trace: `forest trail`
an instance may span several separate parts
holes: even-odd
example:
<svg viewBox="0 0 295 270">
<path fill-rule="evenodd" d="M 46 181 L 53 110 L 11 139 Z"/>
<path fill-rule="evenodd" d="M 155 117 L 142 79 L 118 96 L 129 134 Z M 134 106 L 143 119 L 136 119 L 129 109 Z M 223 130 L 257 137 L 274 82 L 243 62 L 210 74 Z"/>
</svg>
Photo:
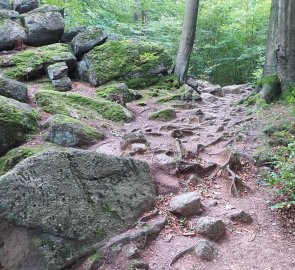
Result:
<svg viewBox="0 0 295 270">
<path fill-rule="evenodd" d="M 290 270 L 295 268 L 294 254 L 295 250 L 295 244 L 294 237 L 283 230 L 278 217 L 276 213 L 270 210 L 269 204 L 271 197 L 266 188 L 258 185 L 258 170 L 252 162 L 255 151 L 261 143 L 259 136 L 261 131 L 260 120 L 261 116 L 249 107 L 235 105 L 250 90 L 243 86 L 234 88 L 230 88 L 222 95 L 217 96 L 202 92 L 202 101 L 193 103 L 177 101 L 163 104 L 157 103 L 152 99 L 142 104 L 135 102 L 130 103 L 126 106 L 135 114 L 135 120 L 130 123 L 116 124 L 110 122 L 100 123 L 92 123 L 93 126 L 99 126 L 106 136 L 105 140 L 89 147 L 90 150 L 118 156 L 130 156 L 148 163 L 155 177 L 158 193 L 158 202 L 150 221 L 156 220 L 161 216 L 166 216 L 168 221 L 165 227 L 153 241 L 145 241 L 137 251 L 137 256 L 145 261 L 152 270 L 172 269 L 187 270 L 194 269 L 247 270 L 260 269 Z M 194 231 L 195 222 L 202 216 L 208 216 L 222 219 L 226 226 L 226 235 L 219 241 L 215 243 L 219 254 L 213 262 L 204 262 L 190 251 L 169 267 L 171 260 L 180 252 L 192 246 L 198 240 L 204 238 Z M 202 215 L 195 215 L 185 219 L 175 216 L 169 212 L 170 199 L 177 194 L 185 193 L 196 190 L 200 196 L 203 210 Z M 130 245 L 119 246 L 119 252 L 114 251 L 109 254 L 106 262 L 96 269 L 113 270 L 119 270 L 128 269 L 128 256 L 130 249 L 139 243 L 134 243 Z M 125 134 L 142 132 L 147 141 L 147 148 L 143 149 L 143 145 L 139 144 L 137 149 L 122 150 L 120 146 L 122 138 Z M 239 190 L 239 195 L 235 196 L 232 178 L 225 166 L 232 154 L 236 155 L 241 163 L 232 169 L 245 186 Z M 175 108 L 177 114 L 174 120 L 164 122 L 149 120 L 149 113 L 167 107 Z M 255 221 L 251 224 L 247 225 L 231 221 L 228 215 L 242 209 L 251 215 Z M 87 96 L 95 95 L 95 89 L 85 84 L 76 82 L 72 91 Z M 34 105 L 34 94 L 39 85 L 33 84 L 30 87 L 31 104 Z M 81 270 L 85 269 L 82 263 L 70 269 Z M 33 141 L 27 144 L 37 144 L 42 134 Z M 49 116 L 45 114 L 42 121 L 46 121 Z M 180 152 L 176 141 L 181 142 Z"/>
</svg>

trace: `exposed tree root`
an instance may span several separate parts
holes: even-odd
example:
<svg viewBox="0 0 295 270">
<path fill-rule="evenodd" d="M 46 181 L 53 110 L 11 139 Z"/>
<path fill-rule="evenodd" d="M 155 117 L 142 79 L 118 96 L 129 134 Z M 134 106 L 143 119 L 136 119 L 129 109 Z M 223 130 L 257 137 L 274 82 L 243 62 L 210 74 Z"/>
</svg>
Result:
<svg viewBox="0 0 295 270">
<path fill-rule="evenodd" d="M 170 270 L 172 268 L 173 264 L 174 264 L 185 255 L 188 253 L 192 252 L 194 250 L 195 246 L 195 245 L 192 246 L 180 252 L 173 257 L 169 264 L 169 268 L 168 269 Z"/>
</svg>

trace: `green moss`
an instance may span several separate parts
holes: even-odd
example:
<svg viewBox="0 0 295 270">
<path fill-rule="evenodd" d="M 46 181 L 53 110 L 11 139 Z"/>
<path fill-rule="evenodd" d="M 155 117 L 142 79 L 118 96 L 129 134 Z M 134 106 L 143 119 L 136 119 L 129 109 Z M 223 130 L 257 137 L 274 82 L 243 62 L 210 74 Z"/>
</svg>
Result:
<svg viewBox="0 0 295 270">
<path fill-rule="evenodd" d="M 44 144 L 46 145 L 33 146 L 27 147 L 29 146 L 22 146 L 11 150 L 2 157 L 0 159 L 0 176 L 6 173 L 10 170 L 14 168 L 19 162 L 27 158 L 47 149 L 55 147 L 49 144 Z"/>
<path fill-rule="evenodd" d="M 149 77 L 154 77 L 149 73 L 160 63 L 166 66 L 171 66 L 172 60 L 163 48 L 155 44 L 140 42 L 129 41 L 123 40 L 125 41 L 110 41 L 93 49 L 88 55 L 93 65 L 93 69 L 99 85 L 103 84 L 112 80 L 123 79 L 128 79 L 138 77 L 144 78 Z M 142 82 L 138 84 L 133 82 L 133 87 L 142 84 Z M 129 82 L 129 87 L 131 87 L 132 82 Z"/>
<path fill-rule="evenodd" d="M 30 49 L 19 53 L 11 57 L 10 61 L 13 66 L 5 69 L 3 73 L 7 77 L 18 80 L 25 81 L 35 77 L 36 75 L 33 73 L 43 73 L 45 66 L 49 64 L 54 62 L 53 58 L 66 59 L 73 54 L 69 45 L 65 44 L 57 43 L 59 44 L 53 44 L 37 48 L 38 49 Z"/>
<path fill-rule="evenodd" d="M 54 114 L 63 114 L 69 116 L 74 112 L 78 113 L 82 117 L 93 119 L 98 118 L 101 116 L 106 119 L 118 122 L 126 120 L 124 109 L 121 105 L 109 101 L 98 99 L 94 99 L 76 94 L 69 94 L 52 91 L 48 91 L 38 91 L 36 94 L 36 100 L 39 106 L 41 106 L 44 111 Z"/>
<path fill-rule="evenodd" d="M 164 103 L 176 100 L 180 100 L 181 96 L 181 94 L 172 94 L 174 95 L 170 95 L 158 98 L 157 101 L 159 103 Z"/>
<path fill-rule="evenodd" d="M 255 95 L 251 96 L 243 100 L 242 104 L 246 105 L 244 106 L 259 105 L 263 107 L 266 107 L 267 105 L 266 101 L 261 98 L 259 93 Z"/>
<path fill-rule="evenodd" d="M 287 101 L 287 103 L 291 105 L 295 105 L 295 86 L 290 86 L 286 88 L 283 91 L 283 99 Z"/>
<path fill-rule="evenodd" d="M 179 81 L 175 75 L 167 75 L 169 76 L 164 76 L 160 78 L 160 80 L 151 88 L 157 89 L 174 90 L 179 89 L 180 87 Z"/>
<path fill-rule="evenodd" d="M 264 77 L 259 80 L 258 85 L 260 87 L 262 87 L 264 85 L 268 85 L 272 86 L 280 83 L 280 81 L 279 77 L 275 74 L 273 75 L 269 75 Z"/>
<path fill-rule="evenodd" d="M 150 120 L 167 121 L 169 121 L 175 118 L 176 117 L 176 113 L 174 109 L 172 108 L 166 108 L 159 111 L 152 113 L 149 117 Z"/>
<path fill-rule="evenodd" d="M 153 85 L 157 83 L 158 83 L 160 78 L 157 76 L 153 76 L 155 77 L 142 77 L 134 78 L 127 80 L 126 79 L 126 83 L 130 88 L 138 90 L 143 89 L 144 89 Z"/>
<path fill-rule="evenodd" d="M 27 133 L 31 133 L 37 131 L 37 125 L 39 118 L 39 114 L 33 109 L 29 111 L 25 108 L 23 110 L 23 104 L 15 101 L 11 101 L 11 100 L 4 97 L 0 96 L 0 124 L 5 125 L 12 127 L 16 133 L 11 136 L 16 136 L 18 132 Z"/>
<path fill-rule="evenodd" d="M 97 250 L 90 258 L 90 260 L 94 263 L 98 263 L 103 259 L 103 255 L 101 251 L 99 250 Z"/>
</svg>

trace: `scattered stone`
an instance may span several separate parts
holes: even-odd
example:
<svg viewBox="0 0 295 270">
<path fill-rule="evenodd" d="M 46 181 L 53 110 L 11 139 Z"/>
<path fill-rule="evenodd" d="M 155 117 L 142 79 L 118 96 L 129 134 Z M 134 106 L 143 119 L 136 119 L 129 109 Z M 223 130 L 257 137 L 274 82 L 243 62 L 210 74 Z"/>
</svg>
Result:
<svg viewBox="0 0 295 270">
<path fill-rule="evenodd" d="M 158 154 L 156 157 L 156 160 L 157 158 L 159 164 L 162 165 L 168 165 L 173 164 L 175 163 L 175 159 L 173 157 L 169 156 L 165 153 L 160 153 L 162 154 Z"/>
<path fill-rule="evenodd" d="M 198 81 L 195 79 L 191 77 L 190 76 L 187 80 L 186 84 L 196 91 L 197 92 L 198 92 L 198 88 L 199 84 L 198 86 Z"/>
<path fill-rule="evenodd" d="M 167 108 L 160 110 L 151 114 L 150 113 L 149 119 L 151 120 L 164 121 L 168 121 L 172 120 L 176 118 L 176 111 L 172 108 Z"/>
<path fill-rule="evenodd" d="M 80 121 L 67 116 L 61 115 L 55 115 L 48 120 L 44 126 L 49 128 L 45 136 L 46 140 L 53 143 L 64 146 L 78 146 L 92 143 L 94 141 L 103 139 L 104 135 L 100 132 L 84 123 Z"/>
<path fill-rule="evenodd" d="M 196 185 L 199 183 L 200 183 L 200 179 L 195 175 L 190 175 L 190 176 L 187 181 L 188 184 L 191 184 L 195 186 Z"/>
<path fill-rule="evenodd" d="M 72 42 L 73 38 L 79 34 L 79 33 L 84 32 L 87 30 L 86 26 L 78 26 L 80 27 L 75 27 L 67 29 L 66 28 L 61 38 L 61 42 L 64 43 L 68 43 Z"/>
<path fill-rule="evenodd" d="M 27 102 L 27 93 L 28 89 L 26 85 L 23 83 L 17 81 L 4 78 L 0 76 L 0 95 L 8 98 L 12 98 L 21 102 Z"/>
<path fill-rule="evenodd" d="M 26 13 L 39 7 L 39 1 L 37 0 L 13 0 L 13 2 L 12 6 L 14 10 L 21 14 Z"/>
<path fill-rule="evenodd" d="M 129 249 L 128 252 L 128 259 L 133 259 L 139 256 L 138 248 L 134 245 L 132 244 Z"/>
<path fill-rule="evenodd" d="M 202 90 L 202 93 L 208 93 L 215 96 L 223 97 L 224 95 L 224 93 L 220 85 L 216 85 L 216 86 L 205 88 Z"/>
<path fill-rule="evenodd" d="M 243 85 L 235 85 L 225 86 L 221 89 L 225 92 L 223 93 L 230 94 L 234 94 L 239 95 L 247 92 L 252 90 L 252 88 L 247 86 L 246 84 L 241 84 Z"/>
<path fill-rule="evenodd" d="M 106 40 L 108 36 L 104 29 L 97 27 L 93 28 L 90 28 L 77 34 L 72 40 L 71 44 L 75 55 L 80 56 L 90 51 L 95 47 L 104 43 Z"/>
<path fill-rule="evenodd" d="M 20 16 L 18 12 L 11 10 L 0 9 L 0 19 L 4 20 L 5 19 L 9 19 L 19 24 L 21 23 Z"/>
<path fill-rule="evenodd" d="M 190 216 L 188 215 L 198 214 L 202 213 L 201 202 L 200 198 L 196 192 L 191 192 L 189 193 L 183 194 L 172 198 L 170 204 L 170 212 L 184 216 Z"/>
<path fill-rule="evenodd" d="M 171 136 L 173 138 L 180 138 L 192 136 L 194 135 L 194 132 L 190 130 L 184 129 L 179 129 L 172 131 Z"/>
<path fill-rule="evenodd" d="M 233 221 L 235 221 L 247 224 L 251 224 L 253 221 L 253 219 L 251 215 L 242 210 L 240 211 L 238 211 L 229 215 L 229 218 Z"/>
<path fill-rule="evenodd" d="M 147 145 L 148 143 L 147 139 L 146 138 L 142 132 L 138 132 L 140 133 L 130 133 L 126 134 L 123 136 L 121 141 L 120 144 L 122 150 L 125 150 L 133 144 L 142 144 Z"/>
<path fill-rule="evenodd" d="M 194 110 L 193 113 L 194 115 L 199 116 L 203 116 L 204 114 L 202 110 L 200 109 L 196 109 L 198 110 Z"/>
<path fill-rule="evenodd" d="M 206 236 L 211 239 L 215 240 L 219 240 L 225 233 L 225 226 L 222 220 L 211 217 L 202 217 L 200 218 L 199 218 L 196 225 L 196 229 L 198 233 Z"/>
<path fill-rule="evenodd" d="M 202 259 L 208 261 L 213 261 L 216 256 L 217 258 L 217 250 L 214 244 L 211 242 L 207 240 L 202 239 L 197 242 L 194 251 L 195 249 L 195 254 Z"/>
<path fill-rule="evenodd" d="M 64 91 L 68 91 L 72 89 L 72 83 L 70 78 L 68 77 L 64 77 L 64 78 L 53 80 L 52 81 L 52 86 L 53 86 L 55 90 L 63 92 Z"/>
<path fill-rule="evenodd" d="M 204 119 L 206 121 L 214 120 L 218 117 L 215 115 L 209 114 L 205 116 Z"/>
<path fill-rule="evenodd" d="M 149 269 L 149 265 L 143 261 L 141 260 L 133 260 L 129 262 L 128 270 L 147 270 Z"/>
<path fill-rule="evenodd" d="M 28 37 L 25 31 L 22 26 L 15 22 L 9 19 L 3 19 L 5 20 L 1 20 L 0 29 L 0 51 L 8 50 L 12 50 L 13 49 L 19 44 L 27 43 Z"/>
<path fill-rule="evenodd" d="M 180 90 L 184 92 L 181 97 L 181 100 L 186 101 L 190 101 L 194 102 L 198 101 L 202 101 L 202 97 L 191 87 L 187 85 L 183 85 Z"/>
<path fill-rule="evenodd" d="M 217 132 L 223 132 L 224 130 L 224 126 L 222 125 L 218 127 L 216 131 Z"/>
<path fill-rule="evenodd" d="M 213 207 L 218 205 L 218 201 L 216 200 L 212 200 L 214 201 L 210 201 L 208 205 L 209 207 Z"/>
<path fill-rule="evenodd" d="M 195 105 L 194 104 L 182 101 L 174 101 L 171 105 L 171 107 L 178 109 L 186 110 L 190 110 L 195 108 Z"/>
<path fill-rule="evenodd" d="M 71 263 L 88 254 L 95 247 L 99 246 L 110 237 L 131 227 L 144 211 L 148 210 L 156 203 L 155 187 L 149 168 L 146 163 L 129 159 L 114 157 L 85 150 L 61 149 L 42 152 L 23 161 L 10 172 L 0 178 L 1 219 L 0 223 L 2 229 L 0 235 L 2 243 L 0 250 L 0 260 L 4 269 L 31 269 L 31 265 L 38 266 L 38 269 L 63 269 Z M 142 236 L 153 233 L 146 228 L 140 232 Z M 6 247 L 13 244 L 18 249 L 7 249 Z"/>
<path fill-rule="evenodd" d="M 58 7 L 45 5 L 33 10 L 28 13 L 24 14 L 23 19 L 24 25 L 27 30 L 28 36 L 28 44 L 34 46 L 40 46 L 59 42 L 64 30 L 64 20 Z"/>
<path fill-rule="evenodd" d="M 67 77 L 68 73 L 68 68 L 65 62 L 61 62 L 50 65 L 47 68 L 47 73 L 50 80 L 55 80 L 60 79 L 64 77 Z"/>
<path fill-rule="evenodd" d="M 202 93 L 201 96 L 203 100 L 209 103 L 213 103 L 217 101 L 217 97 L 209 93 Z"/>
<path fill-rule="evenodd" d="M 147 147 L 146 144 L 136 143 L 134 144 L 132 144 L 131 147 L 131 151 L 135 153 L 145 153 L 147 151 Z"/>
</svg>

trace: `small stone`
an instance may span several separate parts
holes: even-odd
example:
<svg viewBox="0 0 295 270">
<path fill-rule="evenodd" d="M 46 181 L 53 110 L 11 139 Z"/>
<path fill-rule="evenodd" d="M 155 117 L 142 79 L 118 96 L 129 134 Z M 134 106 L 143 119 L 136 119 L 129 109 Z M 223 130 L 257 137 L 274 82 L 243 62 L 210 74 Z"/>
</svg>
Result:
<svg viewBox="0 0 295 270">
<path fill-rule="evenodd" d="M 198 214 L 202 213 L 201 202 L 200 198 L 196 192 L 192 192 L 184 194 L 172 198 L 171 200 L 170 207 L 170 212 L 184 216 L 190 216 L 188 215 Z"/>
<path fill-rule="evenodd" d="M 216 131 L 217 132 L 223 132 L 224 130 L 224 126 L 222 125 L 218 127 Z"/>
<path fill-rule="evenodd" d="M 217 251 L 215 246 L 212 242 L 203 239 L 198 241 L 195 247 L 195 254 L 202 259 L 208 261 L 212 261 L 217 255 Z"/>
<path fill-rule="evenodd" d="M 52 85 L 56 90 L 61 91 L 68 91 L 72 89 L 72 83 L 69 77 L 65 77 L 60 79 L 54 80 L 52 80 Z"/>
<path fill-rule="evenodd" d="M 148 143 L 146 138 L 142 132 L 137 132 L 139 133 L 131 133 L 125 134 L 122 138 L 122 142 L 121 140 L 120 145 L 122 150 L 126 150 L 127 148 L 133 144 L 142 144 L 147 145 L 147 143 Z"/>
<path fill-rule="evenodd" d="M 200 109 L 196 109 L 198 110 L 194 110 L 193 113 L 193 114 L 197 116 L 201 116 L 204 115 L 203 111 Z"/>
<path fill-rule="evenodd" d="M 127 255 L 129 259 L 132 259 L 138 257 L 139 253 L 138 254 L 138 249 L 135 245 L 131 245 L 131 246 L 128 251 L 128 255 Z"/>
<path fill-rule="evenodd" d="M 233 221 L 235 221 L 247 224 L 251 224 L 253 221 L 253 219 L 251 215 L 242 210 L 229 215 L 229 218 Z"/>
<path fill-rule="evenodd" d="M 187 181 L 188 184 L 197 185 L 200 179 L 196 176 L 194 175 L 190 175 L 190 176 Z"/>
<path fill-rule="evenodd" d="M 129 265 L 128 270 L 147 270 L 149 269 L 149 265 L 143 261 L 141 260 L 131 260 L 129 263 Z"/>
<path fill-rule="evenodd" d="M 47 73 L 50 80 L 55 80 L 60 79 L 64 77 L 67 77 L 68 73 L 68 68 L 65 62 L 59 62 L 61 63 L 52 64 L 54 65 L 49 65 L 47 68 Z"/>
<path fill-rule="evenodd" d="M 209 202 L 208 206 L 211 207 L 217 206 L 218 205 L 218 201 L 216 200 L 212 200 L 214 201 Z"/>
<path fill-rule="evenodd" d="M 133 144 L 132 143 L 131 150 L 133 152 L 138 153 L 142 153 L 146 152 L 147 148 L 148 147 L 144 144 L 137 143 Z"/>
<path fill-rule="evenodd" d="M 211 239 L 215 240 L 219 240 L 225 233 L 225 226 L 222 220 L 211 217 L 202 217 L 197 221 L 196 228 L 198 233 L 206 236 Z"/>
</svg>

